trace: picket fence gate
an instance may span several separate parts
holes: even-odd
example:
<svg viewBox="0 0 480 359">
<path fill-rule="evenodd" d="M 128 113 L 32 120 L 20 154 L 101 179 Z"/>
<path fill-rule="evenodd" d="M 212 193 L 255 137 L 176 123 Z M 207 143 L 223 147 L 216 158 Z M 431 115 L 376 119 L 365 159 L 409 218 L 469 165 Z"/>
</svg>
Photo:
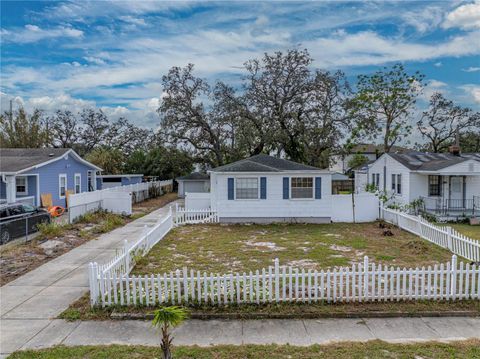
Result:
<svg viewBox="0 0 480 359">
<path fill-rule="evenodd" d="M 411 215 L 391 209 L 381 207 L 381 215 L 382 219 L 416 235 L 430 242 L 447 249 L 455 254 L 475 262 L 480 262 L 480 242 L 464 235 L 449 226 L 438 226 L 431 223 L 421 217 Z"/>
<path fill-rule="evenodd" d="M 183 207 L 178 206 L 177 202 L 175 212 L 175 225 L 189 224 L 210 223 L 216 223 L 219 221 L 218 216 L 216 211 L 210 208 L 202 209 L 187 209 Z"/>
</svg>

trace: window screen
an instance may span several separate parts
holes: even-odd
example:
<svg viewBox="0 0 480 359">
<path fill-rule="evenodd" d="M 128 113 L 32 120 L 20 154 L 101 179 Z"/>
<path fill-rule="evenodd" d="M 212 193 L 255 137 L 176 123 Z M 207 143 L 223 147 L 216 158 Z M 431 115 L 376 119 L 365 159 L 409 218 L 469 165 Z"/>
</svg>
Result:
<svg viewBox="0 0 480 359">
<path fill-rule="evenodd" d="M 313 198 L 313 177 L 292 177 L 291 180 L 291 198 Z"/>
<path fill-rule="evenodd" d="M 236 178 L 236 199 L 258 199 L 258 178 Z"/>
</svg>

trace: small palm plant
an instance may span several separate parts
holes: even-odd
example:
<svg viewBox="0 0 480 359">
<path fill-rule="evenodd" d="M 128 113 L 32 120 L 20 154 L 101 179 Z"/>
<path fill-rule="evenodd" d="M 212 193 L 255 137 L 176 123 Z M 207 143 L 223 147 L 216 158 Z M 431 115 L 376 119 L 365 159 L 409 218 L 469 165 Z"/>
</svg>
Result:
<svg viewBox="0 0 480 359">
<path fill-rule="evenodd" d="M 169 307 L 163 307 L 159 309 L 154 312 L 154 318 L 152 322 L 153 326 L 161 330 L 161 344 L 160 344 L 163 355 L 163 359 L 172 359 L 171 349 L 173 338 L 170 334 L 170 329 L 179 325 L 188 317 L 188 311 L 184 308 L 176 306 L 171 306 Z"/>
</svg>

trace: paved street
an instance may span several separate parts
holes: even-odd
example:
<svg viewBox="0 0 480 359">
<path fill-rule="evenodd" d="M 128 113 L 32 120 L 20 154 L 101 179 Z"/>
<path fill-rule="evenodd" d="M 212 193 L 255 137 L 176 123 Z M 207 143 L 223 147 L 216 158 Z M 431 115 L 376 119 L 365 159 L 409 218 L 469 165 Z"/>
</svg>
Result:
<svg viewBox="0 0 480 359">
<path fill-rule="evenodd" d="M 65 310 L 71 303 L 79 298 L 88 291 L 88 263 L 92 261 L 104 263 L 115 255 L 117 250 L 123 246 L 126 239 L 130 244 L 138 239 L 145 226 L 150 227 L 167 215 L 169 206 L 176 206 L 174 202 L 111 232 L 105 234 L 95 240 L 90 241 L 22 276 L 0 288 L 0 354 L 9 353 L 19 348 L 41 331 L 53 324 L 51 320 Z M 61 334 L 61 330 L 56 334 Z"/>
</svg>

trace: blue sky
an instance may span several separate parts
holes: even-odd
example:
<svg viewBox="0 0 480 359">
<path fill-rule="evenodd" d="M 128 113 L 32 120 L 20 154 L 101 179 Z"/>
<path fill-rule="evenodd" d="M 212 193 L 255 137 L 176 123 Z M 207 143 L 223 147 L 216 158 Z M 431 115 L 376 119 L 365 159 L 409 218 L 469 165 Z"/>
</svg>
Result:
<svg viewBox="0 0 480 359">
<path fill-rule="evenodd" d="M 60 108 L 68 108 L 74 111 L 90 106 L 97 106 L 113 117 L 125 116 L 141 126 L 154 127 L 158 122 L 155 112 L 162 92 L 161 78 L 171 66 L 183 66 L 190 62 L 195 64 L 197 74 L 213 81 L 219 79 L 235 84 L 239 83 L 242 72 L 239 68 L 246 60 L 260 56 L 264 53 L 296 47 L 308 49 L 315 60 L 313 67 L 331 70 L 342 69 L 353 83 L 359 73 L 370 73 L 385 65 L 402 62 L 410 72 L 419 70 L 425 74 L 428 84 L 418 108 L 425 105 L 424 100 L 436 90 L 459 103 L 480 111 L 480 2 L 464 1 L 422 2 L 379 2 L 375 1 L 353 2 L 252 2 L 217 2 L 77 1 L 41 2 L 1 1 L 1 102 L 3 111 L 10 97 L 30 109 L 35 107 L 50 111 Z"/>
</svg>

